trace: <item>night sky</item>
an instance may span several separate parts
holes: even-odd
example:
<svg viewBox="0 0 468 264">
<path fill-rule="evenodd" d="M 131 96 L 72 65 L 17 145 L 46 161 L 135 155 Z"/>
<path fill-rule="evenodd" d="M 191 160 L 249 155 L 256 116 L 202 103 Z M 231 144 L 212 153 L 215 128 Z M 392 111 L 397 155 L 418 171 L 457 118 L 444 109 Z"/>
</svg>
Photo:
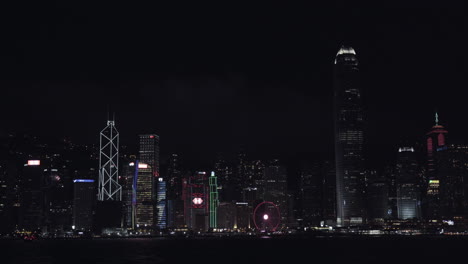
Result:
<svg viewBox="0 0 468 264">
<path fill-rule="evenodd" d="M 116 124 L 121 134 L 121 143 L 137 151 L 137 135 L 141 133 L 155 133 L 161 136 L 161 153 L 163 158 L 174 152 L 180 153 L 188 163 L 203 161 L 212 163 L 217 152 L 236 153 L 243 147 L 252 158 L 271 158 L 296 159 L 331 158 L 333 154 L 332 79 L 334 57 L 340 46 L 345 43 L 355 49 L 360 63 L 362 86 L 368 126 L 366 137 L 369 165 L 382 164 L 394 158 L 398 142 L 403 138 L 423 136 L 434 123 L 434 110 L 438 109 L 440 121 L 449 130 L 449 140 L 468 141 L 466 67 L 466 41 L 462 6 L 414 8 L 323 8 L 300 6 L 185 6 L 174 7 L 108 3 L 104 4 L 58 1 L 53 4 L 38 3 L 8 8 L 1 35 L 2 39 L 0 84 L 2 88 L 0 111 L 0 131 L 33 133 L 40 136 L 65 137 L 82 144 L 98 143 L 100 130 L 105 126 L 109 107 L 116 115 Z"/>
</svg>

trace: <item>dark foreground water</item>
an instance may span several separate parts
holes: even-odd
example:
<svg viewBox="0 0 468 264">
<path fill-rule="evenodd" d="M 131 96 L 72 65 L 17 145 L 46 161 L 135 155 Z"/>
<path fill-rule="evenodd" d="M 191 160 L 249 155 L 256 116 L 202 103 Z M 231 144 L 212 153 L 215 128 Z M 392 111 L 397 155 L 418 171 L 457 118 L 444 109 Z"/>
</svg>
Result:
<svg viewBox="0 0 468 264">
<path fill-rule="evenodd" d="M 371 263 L 375 264 L 388 263 L 449 263 L 456 260 L 460 263 L 464 263 L 468 257 L 468 238 L 464 237 L 362 237 L 354 238 L 344 237 L 322 238 L 228 238 L 178 239 L 158 238 L 148 239 L 142 238 L 110 240 L 103 239 L 77 240 L 40 240 L 32 242 L 0 240 L 0 264 L 17 263 L 116 263 L 215 263 L 219 264 L 232 263 L 260 263 L 264 264 L 277 263 L 295 264 L 300 263 Z"/>
</svg>

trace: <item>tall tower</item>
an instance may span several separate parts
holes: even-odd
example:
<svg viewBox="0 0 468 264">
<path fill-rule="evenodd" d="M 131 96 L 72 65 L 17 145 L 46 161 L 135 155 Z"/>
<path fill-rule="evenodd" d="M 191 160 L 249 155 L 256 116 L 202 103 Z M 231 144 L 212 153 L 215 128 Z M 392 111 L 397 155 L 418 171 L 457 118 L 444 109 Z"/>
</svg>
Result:
<svg viewBox="0 0 468 264">
<path fill-rule="evenodd" d="M 364 185 L 363 152 L 363 131 L 364 125 L 361 100 L 361 93 L 359 85 L 359 74 L 358 61 L 354 49 L 350 47 L 342 46 L 336 56 L 334 64 L 334 110 L 335 132 L 336 183 L 337 189 L 337 225 L 342 226 L 362 224 L 365 219 L 364 203 L 363 198 Z"/>
<path fill-rule="evenodd" d="M 214 171 L 213 172 L 212 170 L 210 178 L 209 176 L 210 196 L 209 200 L 210 204 L 209 206 L 210 220 L 210 228 L 217 228 L 217 209 L 219 201 L 218 200 L 217 182 L 217 178 Z"/>
<path fill-rule="evenodd" d="M 413 147 L 400 147 L 398 151 L 396 170 L 396 182 L 397 200 L 398 218 L 406 220 L 407 219 L 420 218 L 421 214 L 421 207 L 420 182 L 418 171 L 419 166 L 417 165 L 416 154 Z"/>
<path fill-rule="evenodd" d="M 447 200 L 449 193 L 448 183 L 449 175 L 448 152 L 446 142 L 446 138 L 448 131 L 439 123 L 437 111 L 435 114 L 435 124 L 426 135 L 427 151 L 427 174 L 428 182 L 426 183 L 427 189 L 425 207 L 426 214 L 425 217 L 430 220 L 437 219 L 447 212 L 445 212 Z"/>
<path fill-rule="evenodd" d="M 152 225 L 156 226 L 162 229 L 166 227 L 166 181 L 159 175 L 159 136 L 155 134 L 144 134 L 139 136 L 139 160 L 140 164 L 146 164 L 148 170 L 143 174 L 138 176 L 139 181 L 137 185 L 137 193 L 144 194 L 140 199 L 142 203 L 139 202 L 137 197 L 137 202 L 141 206 L 145 205 L 147 207 L 151 205 L 154 209 L 150 210 L 145 210 L 145 214 L 149 214 L 143 217 L 146 218 L 152 217 L 153 221 Z M 140 171 L 143 172 L 140 165 Z"/>
<path fill-rule="evenodd" d="M 115 121 L 107 121 L 107 126 L 100 132 L 100 145 L 99 170 L 98 201 L 121 201 L 122 197 L 122 189 L 118 182 L 119 153 L 119 133 L 115 126 Z"/>
</svg>

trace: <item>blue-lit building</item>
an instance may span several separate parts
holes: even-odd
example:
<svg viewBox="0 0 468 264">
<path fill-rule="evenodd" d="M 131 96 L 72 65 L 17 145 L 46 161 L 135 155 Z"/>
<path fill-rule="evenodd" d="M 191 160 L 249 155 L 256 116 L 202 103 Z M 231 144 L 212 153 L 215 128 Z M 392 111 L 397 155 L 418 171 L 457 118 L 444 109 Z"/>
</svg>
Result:
<svg viewBox="0 0 468 264">
<path fill-rule="evenodd" d="M 166 221 L 167 217 L 166 206 L 166 183 L 162 177 L 159 177 L 158 180 L 157 186 L 157 190 L 156 195 L 157 193 L 156 215 L 157 213 L 156 220 L 156 224 L 158 228 L 163 229 L 167 227 L 167 223 Z"/>
</svg>

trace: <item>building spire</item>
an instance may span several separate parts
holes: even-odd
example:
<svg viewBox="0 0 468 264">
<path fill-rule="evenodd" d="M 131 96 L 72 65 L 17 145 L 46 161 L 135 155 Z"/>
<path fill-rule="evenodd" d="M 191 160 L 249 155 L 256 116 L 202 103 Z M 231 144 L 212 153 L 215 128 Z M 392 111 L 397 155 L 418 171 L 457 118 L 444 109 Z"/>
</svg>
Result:
<svg viewBox="0 0 468 264">
<path fill-rule="evenodd" d="M 435 125 L 437 126 L 439 121 L 438 118 L 438 114 L 436 110 L 435 115 Z"/>
</svg>

